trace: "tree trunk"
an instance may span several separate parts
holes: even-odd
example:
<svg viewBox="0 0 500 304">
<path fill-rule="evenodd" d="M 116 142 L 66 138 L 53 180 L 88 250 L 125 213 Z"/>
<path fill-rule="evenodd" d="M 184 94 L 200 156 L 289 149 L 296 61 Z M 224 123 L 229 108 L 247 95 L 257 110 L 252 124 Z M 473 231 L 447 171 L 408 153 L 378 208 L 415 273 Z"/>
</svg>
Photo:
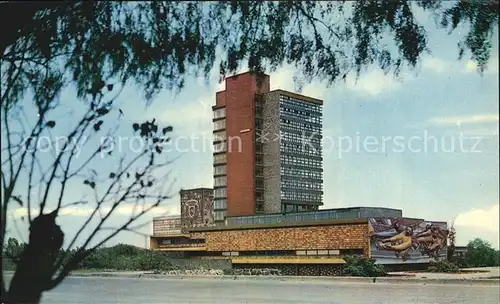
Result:
<svg viewBox="0 0 500 304">
<path fill-rule="evenodd" d="M 12 304 L 36 304 L 40 302 L 43 292 L 51 289 L 53 284 L 53 276 L 56 270 L 54 266 L 63 243 L 64 234 L 60 228 L 55 222 L 55 218 L 58 214 L 54 212 L 46 215 L 41 215 L 32 221 L 30 228 L 30 233 L 29 242 L 22 253 L 17 264 L 15 273 L 12 279 L 7 293 L 2 300 L 3 303 Z"/>
</svg>

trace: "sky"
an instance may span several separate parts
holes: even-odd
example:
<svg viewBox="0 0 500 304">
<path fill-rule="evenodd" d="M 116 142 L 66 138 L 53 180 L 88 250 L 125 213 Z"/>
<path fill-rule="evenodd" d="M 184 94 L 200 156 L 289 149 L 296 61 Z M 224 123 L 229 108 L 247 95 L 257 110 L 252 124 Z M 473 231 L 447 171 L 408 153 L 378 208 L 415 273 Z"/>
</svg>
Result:
<svg viewBox="0 0 500 304">
<path fill-rule="evenodd" d="M 443 32 L 431 32 L 429 38 L 432 55 L 426 55 L 415 71 L 405 70 L 399 80 L 374 68 L 362 74 L 359 79 L 349 78 L 330 87 L 318 80 L 306 84 L 300 93 L 323 100 L 324 163 L 324 208 L 375 206 L 403 209 L 403 216 L 453 223 L 457 231 L 457 245 L 464 245 L 473 238 L 481 237 L 499 249 L 499 214 L 498 77 L 498 36 L 494 35 L 492 58 L 486 72 L 481 76 L 469 59 L 457 60 L 458 51 L 456 45 L 460 32 L 449 36 Z M 189 77 L 184 88 L 178 95 L 168 91 L 161 92 L 149 107 L 145 107 L 140 91 L 132 85 L 124 88 L 119 99 L 124 115 L 124 124 L 155 117 L 157 121 L 174 126 L 174 138 L 182 138 L 180 149 L 169 154 L 175 161 L 170 165 L 173 197 L 140 222 L 146 225 L 138 230 L 145 234 L 152 233 L 151 220 L 153 216 L 179 213 L 179 189 L 213 186 L 211 138 L 212 130 L 212 106 L 215 102 L 215 93 L 225 87 L 218 82 L 218 74 L 215 68 L 208 82 L 201 78 Z M 58 221 L 68 236 L 74 234 L 89 214 L 91 206 L 68 207 Z M 271 88 L 298 91 L 293 80 L 296 71 L 291 66 L 285 66 L 270 74 Z M 27 240 L 27 227 L 21 219 L 27 212 L 18 206 L 10 213 L 17 226 L 9 223 L 9 233 Z M 107 244 L 124 243 L 145 246 L 148 237 L 124 231 Z M 68 201 L 78 200 L 86 189 L 80 182 L 68 186 Z M 132 211 L 131 206 L 123 206 L 110 222 L 111 227 L 127 219 Z M 117 162 L 101 161 L 97 165 L 98 169 L 112 172 Z M 61 98 L 71 99 L 74 93 L 70 88 Z"/>
</svg>

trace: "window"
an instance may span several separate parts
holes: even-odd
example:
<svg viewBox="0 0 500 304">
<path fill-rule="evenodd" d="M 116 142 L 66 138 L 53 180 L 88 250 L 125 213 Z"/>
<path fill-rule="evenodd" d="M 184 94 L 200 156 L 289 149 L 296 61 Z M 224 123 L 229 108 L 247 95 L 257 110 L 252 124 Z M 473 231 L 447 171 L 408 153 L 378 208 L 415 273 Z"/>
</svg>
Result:
<svg viewBox="0 0 500 304">
<path fill-rule="evenodd" d="M 223 154 L 218 154 L 214 155 L 214 164 L 223 164 L 227 162 L 226 154 L 225 153 Z"/>
<path fill-rule="evenodd" d="M 214 153 L 225 152 L 226 152 L 227 148 L 227 142 L 223 141 L 225 142 L 221 142 L 214 144 Z"/>
<path fill-rule="evenodd" d="M 264 188 L 264 183 L 263 179 L 257 179 L 256 178 L 255 183 L 256 188 Z"/>
<path fill-rule="evenodd" d="M 256 167 L 255 170 L 255 176 L 258 177 L 262 177 L 264 176 L 263 169 L 262 167 Z"/>
<path fill-rule="evenodd" d="M 213 214 L 215 214 L 215 221 L 220 221 L 224 220 L 225 217 L 227 213 L 226 211 L 217 211 Z"/>
<path fill-rule="evenodd" d="M 218 188 L 220 189 L 215 189 L 214 192 L 214 199 L 219 198 L 226 198 L 227 196 L 227 189 L 225 188 Z"/>
<path fill-rule="evenodd" d="M 222 209 L 227 209 L 227 200 L 225 199 L 217 199 L 219 200 L 214 200 L 214 208 L 215 210 Z"/>
<path fill-rule="evenodd" d="M 225 175 L 226 173 L 226 165 L 222 165 L 214 167 L 214 175 Z"/>
<path fill-rule="evenodd" d="M 218 130 L 225 129 L 226 127 L 226 120 L 224 119 L 222 120 L 220 120 L 214 121 L 214 130 Z"/>
<path fill-rule="evenodd" d="M 226 108 L 224 107 L 225 108 L 220 108 L 213 111 L 213 118 L 215 119 L 222 118 L 226 116 Z"/>
<path fill-rule="evenodd" d="M 214 182 L 214 186 L 217 187 L 222 186 L 226 186 L 227 177 L 225 176 L 218 176 L 220 177 L 215 177 Z"/>
<path fill-rule="evenodd" d="M 263 156 L 261 154 L 257 154 L 255 159 L 255 163 L 260 165 L 263 164 Z"/>
<path fill-rule="evenodd" d="M 225 141 L 226 139 L 226 131 L 218 131 L 213 134 L 213 140 L 214 142 L 221 141 Z"/>
</svg>

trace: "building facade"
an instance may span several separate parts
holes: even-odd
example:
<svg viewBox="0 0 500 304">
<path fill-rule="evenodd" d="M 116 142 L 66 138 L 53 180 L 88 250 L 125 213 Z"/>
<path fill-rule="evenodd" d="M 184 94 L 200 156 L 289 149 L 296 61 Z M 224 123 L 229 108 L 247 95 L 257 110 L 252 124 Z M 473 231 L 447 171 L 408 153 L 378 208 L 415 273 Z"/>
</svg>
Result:
<svg viewBox="0 0 500 304">
<path fill-rule="evenodd" d="M 322 108 L 323 101 L 317 99 L 281 90 L 270 91 L 270 78 L 266 74 L 244 73 L 226 78 L 226 90 L 216 93 L 216 102 L 213 108 L 214 180 L 214 200 L 215 222 L 223 222 L 227 216 L 239 216 L 279 212 L 296 212 L 316 210 L 322 203 L 322 156 L 321 152 Z"/>
<path fill-rule="evenodd" d="M 317 210 L 322 204 L 323 163 L 321 142 L 322 136 L 322 101 L 317 99 L 281 90 L 275 90 L 263 95 L 263 127 L 260 136 L 263 148 L 263 163 L 264 209 L 265 213 L 273 213 L 280 212 L 285 213 L 311 211 Z"/>
<path fill-rule="evenodd" d="M 187 234 L 180 236 L 164 236 L 152 237 L 150 246 L 153 250 L 182 253 L 186 258 L 199 259 L 229 259 L 235 268 L 273 268 L 281 270 L 282 274 L 299 275 L 340 275 L 345 255 L 360 255 L 372 258 L 378 263 L 397 269 L 426 265 L 433 259 L 446 259 L 446 241 L 447 227 L 446 223 L 404 218 L 400 209 L 356 207 L 284 214 L 272 214 L 232 217 L 227 217 L 225 225 L 210 227 L 188 229 Z"/>
<path fill-rule="evenodd" d="M 176 215 L 174 216 L 169 216 L 153 217 L 153 236 L 176 235 L 182 233 L 181 217 Z"/>
</svg>

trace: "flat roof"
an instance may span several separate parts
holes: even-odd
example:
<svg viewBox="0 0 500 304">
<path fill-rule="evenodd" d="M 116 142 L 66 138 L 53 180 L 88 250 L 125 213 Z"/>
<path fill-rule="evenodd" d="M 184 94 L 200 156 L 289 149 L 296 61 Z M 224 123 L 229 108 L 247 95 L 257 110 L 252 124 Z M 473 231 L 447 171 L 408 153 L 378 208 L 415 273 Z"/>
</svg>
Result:
<svg viewBox="0 0 500 304">
<path fill-rule="evenodd" d="M 200 188 L 193 188 L 185 189 L 181 189 L 180 192 L 193 191 L 207 191 L 207 190 L 211 191 L 214 189 L 212 188 L 198 187 Z"/>
<path fill-rule="evenodd" d="M 166 216 L 161 216 L 153 217 L 153 220 L 174 220 L 181 219 L 181 215 L 164 215 Z"/>
<path fill-rule="evenodd" d="M 402 209 L 398 209 L 383 207 L 378 207 L 368 206 L 370 207 L 362 206 L 357 206 L 355 207 L 332 208 L 326 209 L 322 209 L 314 211 L 295 212 L 291 213 L 286 213 L 284 214 L 280 212 L 261 214 L 246 215 L 236 216 L 227 216 L 225 217 L 229 219 L 234 218 L 261 217 L 264 216 L 279 215 L 298 215 L 315 213 L 340 212 L 344 211 L 361 210 L 363 209 L 368 210 L 376 210 L 393 211 L 402 212 Z"/>
<path fill-rule="evenodd" d="M 155 251 L 174 251 L 172 252 L 181 251 L 205 251 L 207 250 L 206 247 L 187 247 L 169 248 L 164 248 L 161 247 L 153 249 Z"/>
<path fill-rule="evenodd" d="M 368 224 L 368 218 L 349 218 L 347 219 L 324 220 L 316 221 L 288 222 L 265 224 L 253 224 L 231 225 L 223 225 L 211 227 L 199 227 L 187 228 L 188 231 L 193 232 L 221 231 L 232 230 L 264 229 L 275 228 L 285 228 L 318 226 L 339 225 L 367 224 Z"/>
<path fill-rule="evenodd" d="M 276 92 L 287 96 L 305 101 L 316 104 L 321 105 L 323 105 L 323 100 L 322 100 L 308 96 L 297 93 L 284 90 L 280 89 L 276 89 L 269 92 L 269 93 Z"/>
<path fill-rule="evenodd" d="M 367 223 L 369 218 L 397 218 L 402 217 L 402 210 L 398 209 L 375 207 L 351 207 L 347 208 L 326 209 L 322 210 L 302 212 L 286 213 L 260 214 L 255 214 L 251 215 L 226 217 L 224 224 L 213 227 L 199 227 L 187 228 L 191 231 L 206 231 L 225 230 L 269 228 L 326 225 L 354 224 Z"/>
</svg>

